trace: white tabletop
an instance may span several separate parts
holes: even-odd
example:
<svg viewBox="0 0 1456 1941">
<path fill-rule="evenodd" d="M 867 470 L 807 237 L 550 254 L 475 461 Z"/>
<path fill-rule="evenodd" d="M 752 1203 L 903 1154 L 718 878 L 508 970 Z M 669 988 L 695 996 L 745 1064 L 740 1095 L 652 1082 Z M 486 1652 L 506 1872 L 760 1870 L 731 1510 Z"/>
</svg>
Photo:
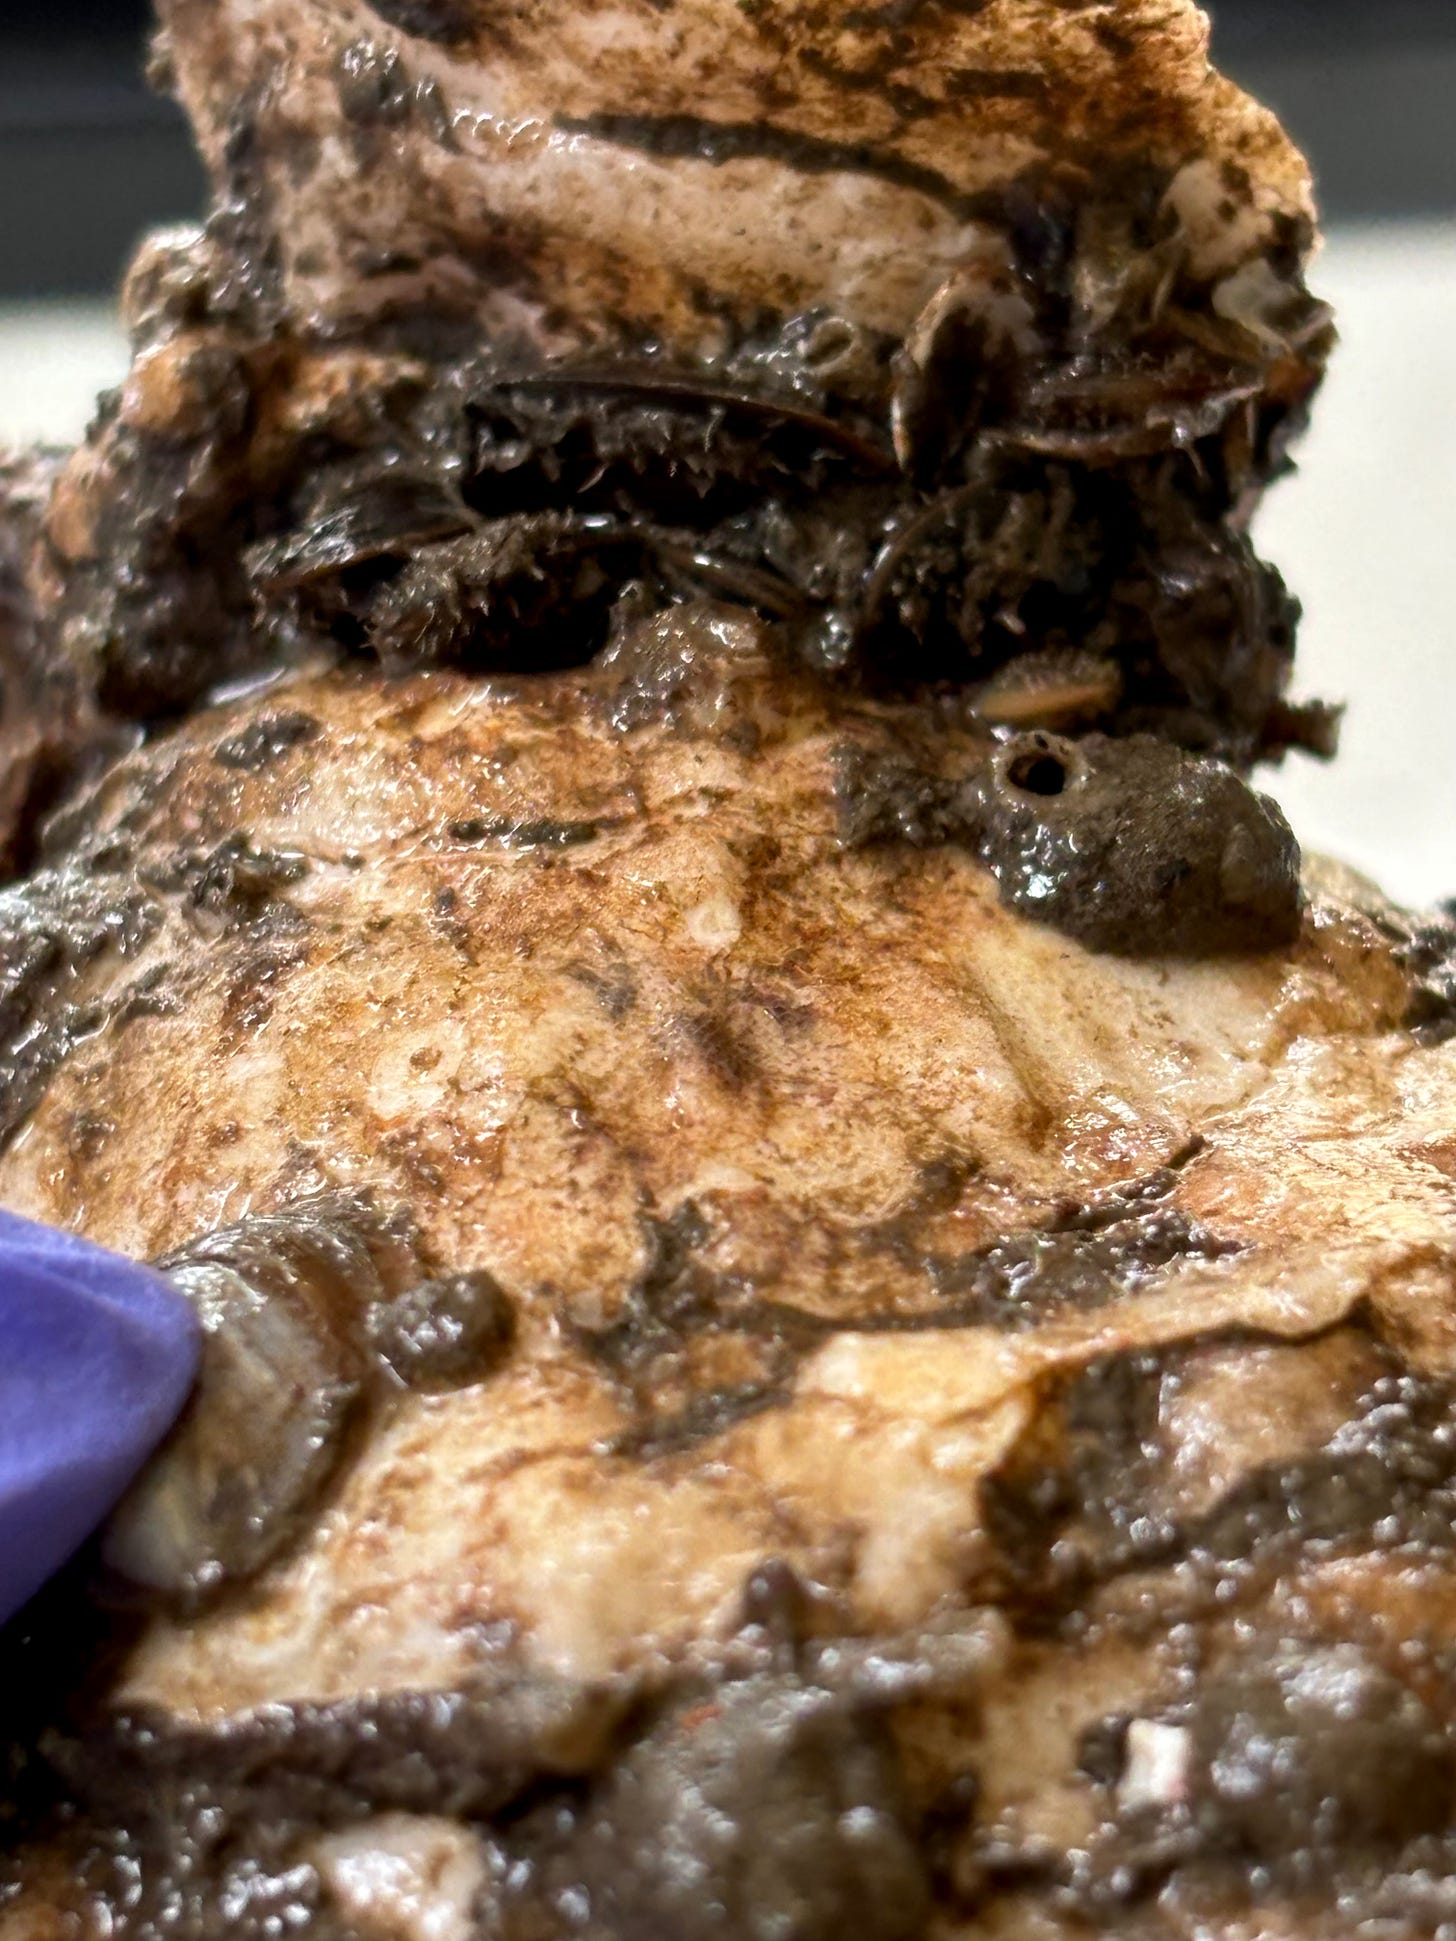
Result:
<svg viewBox="0 0 1456 1941">
<path fill-rule="evenodd" d="M 1297 679 L 1300 693 L 1348 701 L 1342 756 L 1328 768 L 1297 757 L 1266 783 L 1284 804 L 1302 838 L 1378 876 L 1393 895 L 1414 903 L 1456 895 L 1456 337 L 1456 226 L 1408 226 L 1342 232 L 1332 236 L 1315 282 L 1338 308 L 1344 342 L 1301 455 L 1301 473 L 1275 491 L 1261 520 L 1260 541 L 1306 604 Z M 41 438 L 67 442 L 81 435 L 97 390 L 120 379 L 125 347 L 109 311 L 102 306 L 44 305 L 0 310 L 0 442 Z"/>
</svg>

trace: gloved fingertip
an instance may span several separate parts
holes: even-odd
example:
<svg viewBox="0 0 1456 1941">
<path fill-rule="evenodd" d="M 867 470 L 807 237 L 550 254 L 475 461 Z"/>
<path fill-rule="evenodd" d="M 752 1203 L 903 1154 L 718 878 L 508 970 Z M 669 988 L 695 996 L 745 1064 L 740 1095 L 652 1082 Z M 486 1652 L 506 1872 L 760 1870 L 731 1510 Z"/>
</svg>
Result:
<svg viewBox="0 0 1456 1941">
<path fill-rule="evenodd" d="M 189 1303 L 157 1272 L 75 1237 L 0 1213 L 0 1621 L 14 1613 L 104 1520 L 179 1415 L 195 1378 L 201 1350 L 201 1331 Z"/>
</svg>

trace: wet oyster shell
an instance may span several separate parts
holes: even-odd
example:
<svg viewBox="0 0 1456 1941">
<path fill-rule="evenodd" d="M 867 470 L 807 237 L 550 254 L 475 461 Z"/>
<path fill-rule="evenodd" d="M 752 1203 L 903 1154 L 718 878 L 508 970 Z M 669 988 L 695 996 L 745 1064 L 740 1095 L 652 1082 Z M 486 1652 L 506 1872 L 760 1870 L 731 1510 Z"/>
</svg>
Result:
<svg viewBox="0 0 1456 1941">
<path fill-rule="evenodd" d="M 165 58 L 219 185 L 242 211 L 275 267 L 288 310 L 324 329 L 419 301 L 469 310 L 493 332 L 559 347 L 627 338 L 709 355 L 754 320 L 821 311 L 901 341 L 949 279 L 982 277 L 1008 229 L 1061 198 L 1082 209 L 1074 269 L 1089 313 L 1116 309 L 1145 264 L 1127 257 L 1127 223 L 1142 223 L 1170 285 L 1185 277 L 1205 295 L 1191 304 L 1278 335 L 1280 297 L 1311 238 L 1308 168 L 1272 117 L 1209 67 L 1207 20 L 1193 5 L 1150 0 L 1055 8 L 1036 0 L 855 9 L 685 0 L 664 11 L 643 0 L 392 5 L 339 0 L 327 9 L 260 8 L 229 0 L 162 0 Z"/>
</svg>

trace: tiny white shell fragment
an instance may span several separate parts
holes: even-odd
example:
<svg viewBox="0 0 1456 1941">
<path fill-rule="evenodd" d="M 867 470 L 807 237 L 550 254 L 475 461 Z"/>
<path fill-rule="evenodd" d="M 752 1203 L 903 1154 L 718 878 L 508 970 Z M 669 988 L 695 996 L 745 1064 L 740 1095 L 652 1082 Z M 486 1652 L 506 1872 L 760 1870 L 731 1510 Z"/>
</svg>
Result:
<svg viewBox="0 0 1456 1941">
<path fill-rule="evenodd" d="M 693 941 L 712 954 L 731 949 L 738 941 L 742 932 L 742 920 L 740 910 L 734 901 L 726 895 L 715 895 L 707 898 L 688 911 L 685 927 Z"/>
<path fill-rule="evenodd" d="M 471 1941 L 479 1932 L 480 1901 L 487 1885 L 486 1857 L 479 1838 L 469 1829 L 443 1818 L 390 1813 L 318 1840 L 311 1856 L 339 1911 L 364 1932 L 397 1941 Z"/>
<path fill-rule="evenodd" d="M 1121 1811 L 1165 1810 L 1184 1802 L 1188 1796 L 1192 1746 L 1188 1729 L 1151 1720 L 1137 1719 L 1130 1723 L 1126 1737 L 1126 1764 L 1116 1792 Z"/>
</svg>

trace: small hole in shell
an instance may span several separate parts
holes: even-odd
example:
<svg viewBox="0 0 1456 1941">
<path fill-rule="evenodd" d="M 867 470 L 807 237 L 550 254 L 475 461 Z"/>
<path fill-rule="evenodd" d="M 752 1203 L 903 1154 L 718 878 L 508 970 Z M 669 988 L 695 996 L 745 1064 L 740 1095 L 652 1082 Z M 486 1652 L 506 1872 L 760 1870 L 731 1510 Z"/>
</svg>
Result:
<svg viewBox="0 0 1456 1941">
<path fill-rule="evenodd" d="M 1008 777 L 1012 785 L 1023 791 L 1044 797 L 1052 797 L 1062 794 L 1067 782 L 1067 766 L 1057 755 L 1045 750 L 1031 750 L 1017 757 L 1009 766 Z"/>
</svg>

